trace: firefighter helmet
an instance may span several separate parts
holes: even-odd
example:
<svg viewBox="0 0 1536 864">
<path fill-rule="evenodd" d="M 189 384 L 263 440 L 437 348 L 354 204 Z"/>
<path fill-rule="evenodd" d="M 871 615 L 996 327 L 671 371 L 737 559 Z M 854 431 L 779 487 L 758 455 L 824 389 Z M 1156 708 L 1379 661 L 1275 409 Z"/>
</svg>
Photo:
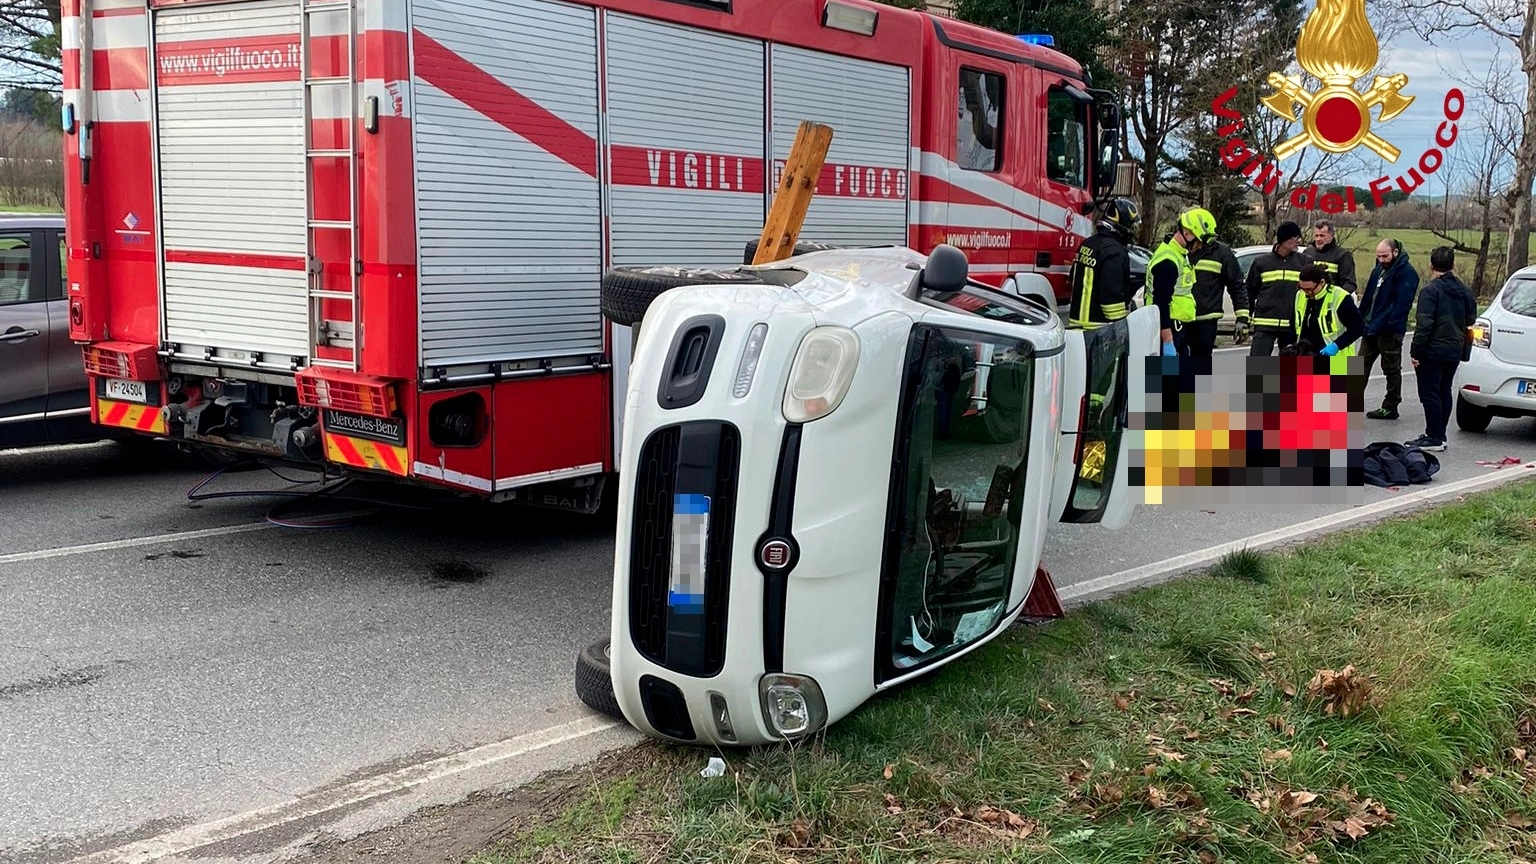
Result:
<svg viewBox="0 0 1536 864">
<path fill-rule="evenodd" d="M 1216 221 L 1213 215 L 1203 207 L 1194 207 L 1183 212 L 1179 218 L 1179 226 L 1190 231 L 1203 243 L 1208 243 L 1215 238 L 1216 230 Z"/>
<path fill-rule="evenodd" d="M 1102 229 L 1117 236 L 1123 241 L 1129 240 L 1139 224 L 1139 209 L 1135 203 L 1128 198 L 1118 197 L 1107 203 L 1097 224 Z"/>
</svg>

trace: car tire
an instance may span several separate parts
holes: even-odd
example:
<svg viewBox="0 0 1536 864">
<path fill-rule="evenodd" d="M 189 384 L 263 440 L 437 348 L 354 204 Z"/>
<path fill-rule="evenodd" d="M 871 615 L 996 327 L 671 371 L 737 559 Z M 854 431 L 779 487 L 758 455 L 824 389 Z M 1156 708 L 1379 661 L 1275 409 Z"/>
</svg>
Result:
<svg viewBox="0 0 1536 864">
<path fill-rule="evenodd" d="M 584 704 L 601 713 L 618 720 L 626 720 L 618 703 L 612 681 L 610 667 L 611 643 L 608 637 L 584 647 L 578 654 L 575 669 L 575 688 L 578 696 Z"/>
<path fill-rule="evenodd" d="M 798 256 L 815 252 L 846 248 L 850 247 L 819 243 L 810 241 L 800 241 L 795 244 L 792 255 Z M 743 265 L 752 265 L 760 245 L 760 239 L 754 239 L 746 244 L 743 261 Z"/>
<path fill-rule="evenodd" d="M 1491 410 L 1471 404 L 1458 394 L 1455 411 L 1457 426 L 1464 431 L 1478 433 L 1485 432 L 1489 426 L 1493 415 Z"/>
<path fill-rule="evenodd" d="M 602 315 L 620 326 L 634 326 L 640 322 L 651 303 L 663 293 L 674 288 L 692 285 L 740 285 L 765 284 L 761 278 L 752 273 L 698 268 L 682 268 L 667 266 L 611 268 L 601 280 L 600 303 Z"/>
</svg>

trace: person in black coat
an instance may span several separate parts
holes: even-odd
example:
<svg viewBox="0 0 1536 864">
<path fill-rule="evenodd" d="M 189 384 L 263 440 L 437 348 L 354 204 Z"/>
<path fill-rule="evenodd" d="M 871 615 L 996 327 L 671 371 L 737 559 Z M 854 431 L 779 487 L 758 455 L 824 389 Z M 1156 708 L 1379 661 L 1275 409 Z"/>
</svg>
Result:
<svg viewBox="0 0 1536 864">
<path fill-rule="evenodd" d="M 1360 307 L 1366 321 L 1366 330 L 1360 346 L 1365 375 L 1368 379 L 1378 358 L 1387 380 L 1385 394 L 1381 406 L 1365 415 L 1372 419 L 1394 420 L 1399 418 L 1398 408 L 1401 403 L 1402 351 L 1410 313 L 1421 278 L 1396 238 L 1384 238 L 1376 247 L 1377 263 L 1368 278 Z"/>
<path fill-rule="evenodd" d="M 1410 356 L 1417 378 L 1419 397 L 1426 414 L 1425 434 L 1405 444 L 1425 450 L 1445 451 L 1446 433 L 1453 405 L 1452 394 L 1453 379 L 1460 363 L 1468 358 L 1470 350 L 1469 328 L 1475 323 L 1477 312 L 1476 299 L 1468 287 L 1453 273 L 1454 253 L 1450 247 L 1440 246 L 1430 253 L 1432 280 L 1423 288 L 1418 301 L 1415 331 L 1410 348 Z"/>
</svg>

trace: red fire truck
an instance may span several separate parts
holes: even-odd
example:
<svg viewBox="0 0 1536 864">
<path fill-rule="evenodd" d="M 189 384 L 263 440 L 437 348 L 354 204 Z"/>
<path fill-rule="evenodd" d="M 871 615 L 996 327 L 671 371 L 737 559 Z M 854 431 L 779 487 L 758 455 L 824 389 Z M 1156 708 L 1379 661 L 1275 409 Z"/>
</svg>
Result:
<svg viewBox="0 0 1536 864">
<path fill-rule="evenodd" d="M 585 509 L 617 462 L 632 331 L 602 316 L 598 285 L 607 268 L 659 263 L 733 268 L 759 233 L 799 122 L 812 119 L 836 130 L 802 238 L 833 245 L 959 246 L 978 276 L 1001 286 L 1028 273 L 1045 275 L 1059 299 L 1092 202 L 1112 183 L 1119 110 L 1072 59 L 1033 39 L 858 0 L 195 0 L 64 0 L 68 292 L 72 337 L 83 346 L 95 422 L 204 446 L 377 473 L 479 495 Z"/>
</svg>

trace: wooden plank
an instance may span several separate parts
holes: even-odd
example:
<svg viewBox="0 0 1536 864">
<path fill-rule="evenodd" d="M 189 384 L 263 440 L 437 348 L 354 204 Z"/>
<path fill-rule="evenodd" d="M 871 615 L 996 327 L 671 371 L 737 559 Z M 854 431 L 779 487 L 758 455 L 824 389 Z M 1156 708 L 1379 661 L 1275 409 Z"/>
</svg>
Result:
<svg viewBox="0 0 1536 864">
<path fill-rule="evenodd" d="M 800 125 L 760 238 L 753 264 L 763 264 L 791 257 L 813 196 L 833 135 L 832 127 L 804 120 Z"/>
</svg>

